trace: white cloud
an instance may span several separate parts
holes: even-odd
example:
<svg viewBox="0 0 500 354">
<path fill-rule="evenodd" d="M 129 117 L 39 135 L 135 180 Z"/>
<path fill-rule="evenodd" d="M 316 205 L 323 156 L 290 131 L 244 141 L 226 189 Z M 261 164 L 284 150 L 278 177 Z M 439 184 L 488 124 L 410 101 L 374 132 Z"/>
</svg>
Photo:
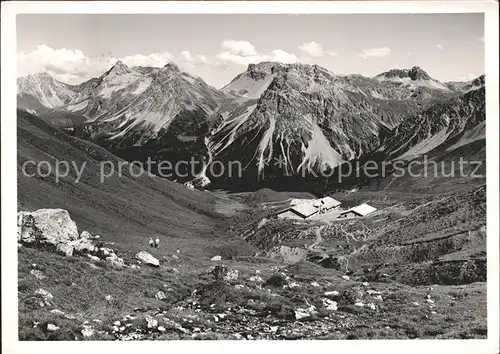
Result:
<svg viewBox="0 0 500 354">
<path fill-rule="evenodd" d="M 256 63 L 264 61 L 276 61 L 284 63 L 291 63 L 298 62 L 299 58 L 295 54 L 287 52 L 281 49 L 275 49 L 268 53 L 259 53 L 256 49 L 250 42 L 244 41 L 236 41 L 232 40 L 222 42 L 222 47 L 227 50 L 216 55 L 216 59 L 222 63 L 229 63 L 241 65 L 247 65 L 251 63 Z"/>
<path fill-rule="evenodd" d="M 255 47 L 249 42 L 248 41 L 236 40 L 226 40 L 222 43 L 222 47 L 232 53 L 237 55 L 246 56 L 252 56 L 257 55 L 257 51 Z"/>
<path fill-rule="evenodd" d="M 445 48 L 440 44 L 437 44 L 436 47 L 437 49 L 442 50 Z"/>
<path fill-rule="evenodd" d="M 19 77 L 42 72 L 47 72 L 59 80 L 68 83 L 75 84 L 80 83 L 93 77 L 97 77 L 101 75 L 119 60 L 129 66 L 146 66 L 161 67 L 175 58 L 170 52 L 156 53 L 152 53 L 148 55 L 138 54 L 125 56 L 120 58 L 109 55 L 91 58 L 87 57 L 81 50 L 76 50 L 64 48 L 54 49 L 45 45 L 38 45 L 32 52 L 17 52 L 17 73 Z M 203 56 L 195 56 L 196 59 L 202 61 L 207 58 Z"/>
<path fill-rule="evenodd" d="M 195 55 L 191 54 L 188 50 L 185 50 L 180 53 L 180 57 L 179 60 L 186 63 L 194 65 L 201 64 L 209 64 L 209 61 L 207 57 L 203 55 L 199 54 L 195 54 Z"/>
<path fill-rule="evenodd" d="M 272 51 L 270 55 L 264 56 L 269 61 L 277 61 L 283 63 L 294 63 L 299 61 L 298 57 L 294 54 L 290 53 L 280 49 L 276 49 Z"/>
<path fill-rule="evenodd" d="M 336 56 L 339 54 L 337 52 L 333 51 L 328 51 L 327 55 L 328 54 L 330 56 Z"/>
<path fill-rule="evenodd" d="M 461 76 L 456 78 L 454 81 L 465 82 L 470 81 L 475 79 L 480 75 L 471 74 L 473 73 L 469 73 L 465 76 Z"/>
<path fill-rule="evenodd" d="M 130 56 L 126 56 L 119 59 L 128 66 L 132 67 L 135 66 L 142 66 L 161 67 L 163 66 L 174 58 L 172 54 L 168 52 L 162 53 L 152 53 L 148 55 L 137 54 Z"/>
<path fill-rule="evenodd" d="M 303 51 L 313 57 L 320 57 L 324 56 L 324 53 L 323 48 L 321 44 L 314 41 L 310 41 L 312 42 L 304 43 L 298 47 L 300 48 L 299 49 Z"/>
<path fill-rule="evenodd" d="M 373 57 L 383 57 L 390 56 L 391 52 L 391 49 L 387 47 L 382 47 L 378 48 L 374 48 L 366 49 L 360 55 L 361 58 L 366 59 Z"/>
</svg>

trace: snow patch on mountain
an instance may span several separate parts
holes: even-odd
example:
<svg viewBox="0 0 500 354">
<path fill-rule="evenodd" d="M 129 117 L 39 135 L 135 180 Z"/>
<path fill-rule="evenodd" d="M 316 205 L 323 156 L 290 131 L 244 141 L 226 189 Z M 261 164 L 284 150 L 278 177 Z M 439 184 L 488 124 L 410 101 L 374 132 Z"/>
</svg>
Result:
<svg viewBox="0 0 500 354">
<path fill-rule="evenodd" d="M 258 99 L 270 85 L 275 75 L 269 75 L 261 79 L 255 80 L 245 75 L 243 75 L 238 78 L 224 87 L 223 87 L 222 91 L 229 94 L 242 97 L 249 99 Z"/>
<path fill-rule="evenodd" d="M 447 151 L 450 151 L 466 145 L 473 142 L 478 140 L 485 139 L 486 132 L 485 131 L 486 125 L 485 127 L 485 122 L 483 121 L 476 126 L 464 132 L 463 136 L 455 143 L 451 146 L 447 148 Z"/>
<path fill-rule="evenodd" d="M 109 80 L 103 81 L 102 86 L 101 84 L 99 95 L 105 98 L 110 98 L 115 92 L 127 89 L 130 85 L 136 85 L 136 89 L 130 93 L 134 95 L 137 95 L 145 91 L 152 81 L 152 79 L 144 76 L 138 73 L 127 73 L 121 76 L 115 76 Z"/>
<path fill-rule="evenodd" d="M 31 74 L 25 77 L 17 78 L 17 92 L 20 97 L 24 95 L 30 95 L 37 99 L 40 104 L 48 108 L 53 108 L 61 106 L 68 102 L 76 96 L 76 93 L 70 89 L 67 85 L 54 79 L 49 73 L 42 73 L 38 74 Z"/>
<path fill-rule="evenodd" d="M 342 157 L 338 152 L 334 150 L 318 125 L 310 119 L 307 119 L 311 126 L 311 138 L 307 143 L 307 148 L 302 143 L 302 150 L 304 155 L 301 164 L 298 166 L 297 171 L 298 172 L 305 167 L 309 170 L 313 170 L 315 166 L 320 165 L 320 170 L 336 167 L 342 163 Z"/>
<path fill-rule="evenodd" d="M 430 89 L 449 91 L 450 89 L 443 84 L 437 81 L 431 79 L 425 80 L 421 79 L 413 80 L 409 77 L 388 77 L 384 75 L 376 77 L 376 80 L 400 84 L 404 86 L 408 87 L 412 89 L 415 89 L 419 87 L 426 87 Z"/>
<path fill-rule="evenodd" d="M 70 111 L 72 112 L 79 111 L 85 109 L 86 106 L 87 108 L 88 102 L 87 100 L 83 100 L 83 101 L 76 103 L 69 104 L 66 108 Z"/>
</svg>

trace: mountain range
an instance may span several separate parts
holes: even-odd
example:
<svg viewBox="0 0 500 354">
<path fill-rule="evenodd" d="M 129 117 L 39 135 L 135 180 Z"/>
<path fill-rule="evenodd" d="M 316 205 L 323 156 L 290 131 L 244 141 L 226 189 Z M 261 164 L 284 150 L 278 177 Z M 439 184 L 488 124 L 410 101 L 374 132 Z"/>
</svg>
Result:
<svg viewBox="0 0 500 354">
<path fill-rule="evenodd" d="M 357 75 L 339 75 L 317 65 L 265 62 L 249 65 L 247 69 L 219 90 L 170 63 L 161 68 L 145 67 L 130 67 L 118 62 L 101 76 L 76 85 L 65 84 L 44 73 L 18 78 L 18 108 L 28 111 L 56 127 L 102 146 L 126 160 L 168 160 L 174 162 L 193 158 L 206 162 L 193 173 L 180 179 L 206 185 L 215 178 L 206 169 L 207 164 L 216 160 L 224 162 L 239 161 L 249 179 L 263 180 L 334 168 L 348 161 L 357 160 L 379 151 L 386 160 L 415 158 L 445 145 L 450 150 L 484 138 L 485 106 L 484 75 L 468 82 L 441 82 L 431 77 L 422 68 L 393 69 L 372 77 Z"/>
</svg>

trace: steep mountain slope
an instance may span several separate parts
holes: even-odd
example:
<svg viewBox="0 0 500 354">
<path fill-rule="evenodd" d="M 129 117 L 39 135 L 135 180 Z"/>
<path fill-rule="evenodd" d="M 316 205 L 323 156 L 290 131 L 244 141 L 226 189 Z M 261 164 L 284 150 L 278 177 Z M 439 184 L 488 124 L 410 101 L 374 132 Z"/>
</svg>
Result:
<svg viewBox="0 0 500 354">
<path fill-rule="evenodd" d="M 485 89 L 484 87 L 468 92 L 462 96 L 434 105 L 411 119 L 404 120 L 395 130 L 393 134 L 384 144 L 383 148 L 392 159 L 411 159 L 426 153 L 436 148 L 446 142 L 454 139 L 454 145 L 448 148 L 455 148 L 478 139 L 484 139 L 485 111 Z"/>
<path fill-rule="evenodd" d="M 465 93 L 469 91 L 484 87 L 485 83 L 485 75 L 482 75 L 472 80 L 465 82 L 450 82 L 446 83 L 446 86 L 455 91 L 457 91 Z"/>
<path fill-rule="evenodd" d="M 44 112 L 52 108 L 61 106 L 70 101 L 76 96 L 76 93 L 72 90 L 70 86 L 63 83 L 55 79 L 50 75 L 46 73 L 41 73 L 39 74 L 29 75 L 25 77 L 21 77 L 17 79 L 17 92 L 18 108 L 28 110 L 35 113 L 39 113 Z"/>
<path fill-rule="evenodd" d="M 198 78 L 181 71 L 175 64 L 170 63 L 161 68 L 136 67 L 133 69 L 118 61 L 114 66 L 100 77 L 84 83 L 75 88 L 78 92 L 77 96 L 69 103 L 51 111 L 45 116 L 60 117 L 84 117 L 83 131 L 79 132 L 79 136 L 92 141 L 129 160 L 145 161 L 149 158 L 155 161 L 168 160 L 173 164 L 181 160 L 188 160 L 192 157 L 199 157 L 205 154 L 204 136 L 208 133 L 211 122 L 211 118 L 225 95 Z"/>
<path fill-rule="evenodd" d="M 218 123 L 209 139 L 209 145 L 213 156 L 225 161 L 238 159 L 246 169 L 256 171 L 259 176 L 296 174 L 301 170 L 318 170 L 337 166 L 344 161 L 351 160 L 374 150 L 386 134 L 408 114 L 420 110 L 419 102 L 409 100 L 402 102 L 381 98 L 374 92 L 374 87 L 384 88 L 378 81 L 360 76 L 340 76 L 316 65 L 293 64 L 287 65 L 265 62 L 256 65 L 250 64 L 246 72 L 237 77 L 222 90 L 235 98 L 221 107 Z"/>
</svg>

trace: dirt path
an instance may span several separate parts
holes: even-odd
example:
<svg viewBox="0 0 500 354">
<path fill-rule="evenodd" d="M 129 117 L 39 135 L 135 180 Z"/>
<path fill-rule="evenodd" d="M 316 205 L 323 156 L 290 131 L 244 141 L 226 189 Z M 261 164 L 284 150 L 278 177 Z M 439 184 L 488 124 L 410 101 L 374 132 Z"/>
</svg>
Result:
<svg viewBox="0 0 500 354">
<path fill-rule="evenodd" d="M 307 249 L 313 251 L 317 250 L 316 248 L 322 241 L 323 240 L 321 234 L 322 230 L 329 225 L 328 223 L 321 226 L 317 227 L 315 232 L 316 234 L 316 239 L 314 243 L 307 247 Z"/>
</svg>

